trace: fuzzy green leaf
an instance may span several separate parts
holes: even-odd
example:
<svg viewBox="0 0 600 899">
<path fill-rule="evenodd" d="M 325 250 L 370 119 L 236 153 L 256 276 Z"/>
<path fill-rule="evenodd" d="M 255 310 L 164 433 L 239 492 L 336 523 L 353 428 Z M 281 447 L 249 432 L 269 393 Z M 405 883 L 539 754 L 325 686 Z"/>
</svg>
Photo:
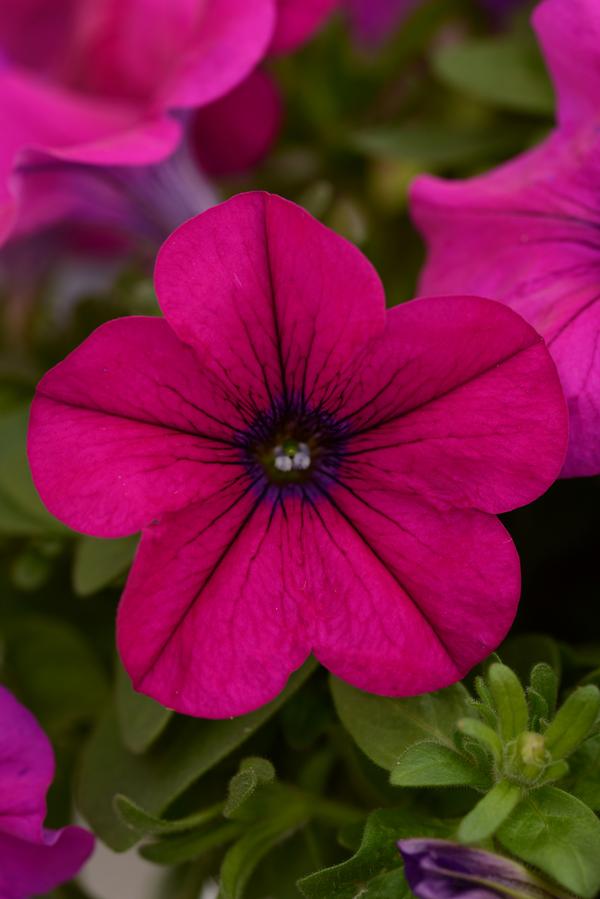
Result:
<svg viewBox="0 0 600 899">
<path fill-rule="evenodd" d="M 454 749 L 453 736 L 458 720 L 469 713 L 469 695 L 461 683 L 437 692 L 398 699 L 377 696 L 363 692 L 335 678 L 331 678 L 331 689 L 339 718 L 362 750 L 373 762 L 390 771 L 409 746 L 427 740 L 439 742 Z"/>
<path fill-rule="evenodd" d="M 587 899 L 591 899 L 600 889 L 600 822 L 594 813 L 578 799 L 559 789 L 549 786 L 532 792 L 518 807 L 498 831 L 497 838 L 508 851 L 546 873 L 567 889 Z"/>
<path fill-rule="evenodd" d="M 568 783 L 568 790 L 594 810 L 600 813 L 600 733 L 586 740 L 573 754 L 569 759 L 570 776 Z"/>
<path fill-rule="evenodd" d="M 83 752 L 78 787 L 78 806 L 99 837 L 116 851 L 123 851 L 136 843 L 138 836 L 124 824 L 114 810 L 113 799 L 118 794 L 124 794 L 134 802 L 139 803 L 152 815 L 159 815 L 192 784 L 243 743 L 272 716 L 315 670 L 316 664 L 311 660 L 292 676 L 286 688 L 276 700 L 250 714 L 229 720 L 204 720 L 176 716 L 172 723 L 169 741 L 159 741 L 143 754 L 133 754 L 122 742 L 115 708 L 111 706 L 102 718 Z"/>
<path fill-rule="evenodd" d="M 565 758 L 579 746 L 588 735 L 593 727 L 600 712 L 600 691 L 595 685 L 580 687 L 573 691 L 558 711 L 545 733 L 545 740 L 547 748 L 555 759 Z"/>
<path fill-rule="evenodd" d="M 555 712 L 558 693 L 558 679 L 555 671 L 549 664 L 541 662 L 535 665 L 531 672 L 530 681 L 531 689 L 541 696 L 545 701 L 549 715 L 552 716 Z"/>
<path fill-rule="evenodd" d="M 224 804 L 220 803 L 183 818 L 170 820 L 158 817 L 149 813 L 139 805 L 123 795 L 117 794 L 114 800 L 114 807 L 120 818 L 131 828 L 141 834 L 158 836 L 160 835 L 181 833 L 196 829 L 220 816 Z"/>
<path fill-rule="evenodd" d="M 485 776 L 464 756 L 444 745 L 431 741 L 411 745 L 400 758 L 391 772 L 390 780 L 393 785 L 406 787 L 449 786 L 459 785 L 478 787 L 485 787 L 487 782 Z"/>
<path fill-rule="evenodd" d="M 281 842 L 289 837 L 309 819 L 308 807 L 302 802 L 297 802 L 292 799 L 284 803 L 264 821 L 257 822 L 228 851 L 223 861 L 220 876 L 220 899 L 242 899 L 251 876 L 262 859 Z"/>
<path fill-rule="evenodd" d="M 383 809 L 373 812 L 368 818 L 360 847 L 353 857 L 342 863 L 307 876 L 298 882 L 298 886 L 302 894 L 309 899 L 355 899 L 359 894 L 362 899 L 402 899 L 411 895 L 404 878 L 401 858 L 396 845 L 399 839 L 418 836 L 429 837 L 450 837 L 452 824 L 425 817 L 407 807 L 400 809 Z"/>
<path fill-rule="evenodd" d="M 129 678 L 123 668 L 119 666 L 117 674 L 116 700 L 117 712 L 122 739 L 125 745 L 132 753 L 144 753 L 163 732 L 174 713 L 146 695 L 134 691 Z"/>
<path fill-rule="evenodd" d="M 523 795 L 521 787 L 505 780 L 497 783 L 477 804 L 462 821 L 458 830 L 459 839 L 463 842 L 469 843 L 482 841 L 493 835 L 498 828 L 506 819 L 519 803 Z"/>
<path fill-rule="evenodd" d="M 486 680 L 493 698 L 498 718 L 498 725 L 500 736 L 506 741 L 512 740 L 528 728 L 529 712 L 524 691 L 518 676 L 507 666 L 500 663 L 493 663 L 488 670 Z"/>
<path fill-rule="evenodd" d="M 243 760 L 240 766 L 240 770 L 230 781 L 227 801 L 223 811 L 224 816 L 228 818 L 235 818 L 236 814 L 255 793 L 260 785 L 271 783 L 275 780 L 275 769 L 269 760 L 257 757 L 252 757 Z"/>
<path fill-rule="evenodd" d="M 227 845 L 240 837 L 243 831 L 242 825 L 234 822 L 223 822 L 220 826 L 199 830 L 194 830 L 178 835 L 168 836 L 159 841 L 145 845 L 139 850 L 142 857 L 157 864 L 168 865 L 175 865 L 194 860 L 207 853 Z"/>
</svg>

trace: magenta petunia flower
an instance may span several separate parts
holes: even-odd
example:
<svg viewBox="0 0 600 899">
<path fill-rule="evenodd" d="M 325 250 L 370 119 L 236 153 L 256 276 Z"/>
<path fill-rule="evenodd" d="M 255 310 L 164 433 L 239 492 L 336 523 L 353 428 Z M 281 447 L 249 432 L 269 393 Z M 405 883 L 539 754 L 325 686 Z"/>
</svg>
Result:
<svg viewBox="0 0 600 899">
<path fill-rule="evenodd" d="M 113 167 L 153 166 L 171 155 L 181 139 L 185 119 L 192 118 L 192 130 L 200 141 L 198 155 L 208 165 L 223 151 L 231 168 L 244 168 L 271 144 L 280 121 L 279 98 L 252 74 L 267 54 L 295 48 L 320 24 L 333 5 L 333 0 L 212 0 L 77 0 L 21 0 L 1 5 L 0 16 L 0 240 L 29 233 L 64 217 L 78 201 L 82 165 L 106 172 L 109 186 Z M 30 176 L 37 176 L 35 189 L 27 189 Z M 203 134 L 208 148 L 203 153 Z M 237 156 L 230 145 L 234 138 Z"/>
<path fill-rule="evenodd" d="M 94 836 L 86 830 L 76 826 L 69 826 L 57 831 L 48 830 L 43 827 L 46 810 L 45 796 L 54 776 L 54 758 L 50 742 L 31 713 L 19 703 L 7 689 L 0 685 L 0 899 L 26 899 L 46 892 L 71 879 L 79 870 L 94 849 Z"/>
<path fill-rule="evenodd" d="M 571 439 L 563 476 L 590 475 L 600 472 L 600 292 L 597 285 L 600 268 L 600 205 L 598 194 L 600 177 L 600 8 L 595 0 L 545 0 L 534 13 L 534 23 L 558 93 L 558 127 L 542 145 L 489 173 L 466 181 L 452 183 L 430 177 L 417 178 L 412 190 L 412 215 L 428 242 L 429 254 L 421 283 L 422 290 L 448 293 L 472 291 L 502 300 L 529 320 L 545 337 L 556 362 L 569 405 Z"/>
<path fill-rule="evenodd" d="M 419 300 L 386 312 L 381 282 L 362 253 L 293 204 L 266 193 L 242 194 L 181 226 L 166 242 L 156 262 L 156 288 L 165 319 L 132 317 L 106 323 L 41 380 L 30 416 L 29 455 L 35 483 L 49 510 L 75 530 L 108 538 L 144 531 L 118 613 L 118 648 L 137 689 L 182 712 L 214 718 L 244 713 L 272 699 L 311 652 L 333 673 L 367 691 L 396 695 L 417 693 L 453 683 L 500 642 L 513 620 L 520 590 L 518 556 L 496 514 L 528 502 L 545 490 L 561 469 L 566 445 L 566 411 L 554 365 L 537 332 L 504 305 L 473 297 Z"/>
</svg>

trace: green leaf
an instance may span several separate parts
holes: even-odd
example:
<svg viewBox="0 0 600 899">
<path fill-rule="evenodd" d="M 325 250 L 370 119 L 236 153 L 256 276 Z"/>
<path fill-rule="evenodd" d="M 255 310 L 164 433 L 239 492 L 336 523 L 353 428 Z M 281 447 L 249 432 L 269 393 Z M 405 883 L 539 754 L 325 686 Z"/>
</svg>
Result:
<svg viewBox="0 0 600 899">
<path fill-rule="evenodd" d="M 485 103 L 506 109 L 552 116 L 554 109 L 554 97 L 551 84 L 534 43 L 518 35 L 508 35 L 500 38 L 485 38 L 444 45 L 435 55 L 433 61 L 436 74 L 444 83 Z"/>
<path fill-rule="evenodd" d="M 78 806 L 99 837 L 116 851 L 124 851 L 137 841 L 137 835 L 124 824 L 114 810 L 113 799 L 119 793 L 142 805 L 151 815 L 159 815 L 193 783 L 244 742 L 275 713 L 315 670 L 316 663 L 311 659 L 291 677 L 286 688 L 275 701 L 248 715 L 228 720 L 204 720 L 175 716 L 169 728 L 169 740 L 158 741 L 145 754 L 134 754 L 122 743 L 116 710 L 112 705 L 101 720 L 83 752 L 78 789 Z"/>
<path fill-rule="evenodd" d="M 169 820 L 152 815 L 140 806 L 123 795 L 117 794 L 114 800 L 114 807 L 119 816 L 127 826 L 141 834 L 158 836 L 184 832 L 196 829 L 220 816 L 223 810 L 223 803 L 219 803 L 183 818 Z"/>
<path fill-rule="evenodd" d="M 65 528 L 48 513 L 42 503 L 33 484 L 27 460 L 26 442 L 29 407 L 14 410 L 0 415 L 0 534 L 20 536 L 45 535 L 51 534 L 68 535 L 69 531 Z"/>
<path fill-rule="evenodd" d="M 594 813 L 576 798 L 555 787 L 544 787 L 535 791 L 521 803 L 497 833 L 497 838 L 508 851 L 554 878 L 562 886 L 585 899 L 591 899 L 600 889 L 600 822 Z"/>
<path fill-rule="evenodd" d="M 331 678 L 330 684 L 337 712 L 342 722 L 364 753 L 374 762 L 390 771 L 409 746 L 427 739 L 442 743 L 452 749 L 454 745 L 452 737 L 459 719 L 468 714 L 470 708 L 468 692 L 460 683 L 434 693 L 398 699 L 377 696 L 365 693 L 335 678 Z"/>
<path fill-rule="evenodd" d="M 119 664 L 117 675 L 116 701 L 119 724 L 122 740 L 126 747 L 133 753 L 144 753 L 163 732 L 174 713 L 151 698 L 134 690 L 127 674 Z"/>
<path fill-rule="evenodd" d="M 492 695 L 498 718 L 498 727 L 500 735 L 505 742 L 515 739 L 519 734 L 527 729 L 529 714 L 525 693 L 518 677 L 508 666 L 497 662 L 492 664 L 488 670 L 486 679 Z"/>
<path fill-rule="evenodd" d="M 342 863 L 307 876 L 298 882 L 298 886 L 302 894 L 309 899 L 354 899 L 359 896 L 363 899 L 398 899 L 411 895 L 403 875 L 402 862 L 396 843 L 399 839 L 411 837 L 448 837 L 451 832 L 452 823 L 436 821 L 419 814 L 407 807 L 399 809 L 384 809 L 373 812 L 368 818 L 360 847 L 353 857 Z"/>
<path fill-rule="evenodd" d="M 553 715 L 555 711 L 558 693 L 558 679 L 555 671 L 549 664 L 541 662 L 535 665 L 531 672 L 530 682 L 532 691 L 534 691 L 544 699 L 548 710 L 549 715 Z"/>
<path fill-rule="evenodd" d="M 477 804 L 462 821 L 458 830 L 459 839 L 463 842 L 469 843 L 482 841 L 493 835 L 498 828 L 512 812 L 521 800 L 523 793 L 522 788 L 518 785 L 505 780 L 497 783 Z"/>
<path fill-rule="evenodd" d="M 224 816 L 228 818 L 234 818 L 242 806 L 253 796 L 260 785 L 271 783 L 275 780 L 275 769 L 269 760 L 257 757 L 252 757 L 243 760 L 240 766 L 240 770 L 230 781 L 227 801 L 223 811 Z"/>
<path fill-rule="evenodd" d="M 209 830 L 193 831 L 176 836 L 168 837 L 160 841 L 145 845 L 139 850 L 142 857 L 157 864 L 174 865 L 197 859 L 204 854 L 227 845 L 242 835 L 243 827 L 238 822 L 226 822 Z"/>
<path fill-rule="evenodd" d="M 224 899 L 242 899 L 250 878 L 260 861 L 275 847 L 290 836 L 309 819 L 308 807 L 302 802 L 291 799 L 270 815 L 266 821 L 257 823 L 236 843 L 228 850 L 222 863 L 220 877 L 220 896 Z"/>
<path fill-rule="evenodd" d="M 594 685 L 588 685 L 574 690 L 563 704 L 546 731 L 544 735 L 546 746 L 555 759 L 561 759 L 567 757 L 588 735 L 593 727 L 600 712 L 600 690 Z"/>
<path fill-rule="evenodd" d="M 36 716 L 44 728 L 54 736 L 75 725 L 95 718 L 106 700 L 108 693 L 107 677 L 92 648 L 76 628 L 62 620 L 40 615 L 31 615 L 14 621 L 7 626 L 4 665 L 21 698 Z"/>
<path fill-rule="evenodd" d="M 81 596 L 88 596 L 110 585 L 120 576 L 126 573 L 132 562 L 139 539 L 137 535 L 130 537 L 111 540 L 83 537 L 77 542 L 74 556 L 72 576 L 74 591 Z"/>
<path fill-rule="evenodd" d="M 567 789 L 598 813 L 600 809 L 600 733 L 591 737 L 582 744 L 569 759 L 570 776 Z"/>
<path fill-rule="evenodd" d="M 397 786 L 410 787 L 443 786 L 463 785 L 477 787 L 485 787 L 488 783 L 480 771 L 465 757 L 444 745 L 430 741 L 411 745 L 400 758 L 392 770 L 390 777 L 391 783 Z"/>
<path fill-rule="evenodd" d="M 496 764 L 500 766 L 502 761 L 503 751 L 502 743 L 496 731 L 482 721 L 472 718 L 464 718 L 459 720 L 458 726 L 461 733 L 475 741 L 487 751 L 491 754 Z"/>
<path fill-rule="evenodd" d="M 349 138 L 350 145 L 359 152 L 367 156 L 378 159 L 401 161 L 414 164 L 423 169 L 437 170 L 467 163 L 471 160 L 498 153 L 509 152 L 514 143 L 514 137 L 503 131 L 494 132 L 451 128 L 429 123 L 374 128 L 352 134 Z"/>
</svg>

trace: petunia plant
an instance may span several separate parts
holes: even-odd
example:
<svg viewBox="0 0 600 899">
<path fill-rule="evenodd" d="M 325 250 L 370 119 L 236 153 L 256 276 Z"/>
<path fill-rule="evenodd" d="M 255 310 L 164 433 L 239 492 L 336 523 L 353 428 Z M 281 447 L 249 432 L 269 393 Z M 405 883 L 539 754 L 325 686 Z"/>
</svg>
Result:
<svg viewBox="0 0 600 899">
<path fill-rule="evenodd" d="M 592 798 L 591 807 L 578 797 L 577 778 L 573 778 L 572 764 L 576 771 L 585 757 L 598 777 L 597 737 L 600 732 L 600 689 L 591 683 L 574 688 L 557 709 L 558 681 L 556 671 L 547 662 L 534 665 L 526 688 L 512 668 L 496 660 L 474 679 L 474 697 L 462 685 L 423 699 L 409 700 L 387 710 L 388 721 L 383 722 L 385 711 L 374 698 L 361 697 L 339 682 L 332 683 L 339 714 L 363 750 L 377 763 L 390 770 L 390 783 L 399 788 L 469 788 L 468 812 L 448 823 L 440 836 L 451 837 L 464 844 L 498 848 L 538 868 L 563 887 L 581 896 L 593 897 L 600 887 L 600 823 L 593 811 L 598 807 Z M 380 719 L 379 740 L 374 729 Z"/>
<path fill-rule="evenodd" d="M 595 899 L 600 892 L 600 672 L 596 407 L 595 172 L 598 14 L 587 0 L 339 0 L 25 0 L 0 5 L 0 491 L 0 899 L 251 899 Z"/>
</svg>

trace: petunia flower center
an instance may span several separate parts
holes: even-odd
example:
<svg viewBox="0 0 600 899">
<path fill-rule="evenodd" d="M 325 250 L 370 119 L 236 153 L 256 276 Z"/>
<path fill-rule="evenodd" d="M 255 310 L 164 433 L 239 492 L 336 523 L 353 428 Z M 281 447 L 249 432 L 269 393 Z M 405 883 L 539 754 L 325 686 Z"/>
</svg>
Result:
<svg viewBox="0 0 600 899">
<path fill-rule="evenodd" d="M 305 485 L 318 481 L 324 484 L 338 468 L 343 454 L 345 435 L 331 417 L 322 412 L 309 411 L 302 407 L 297 409 L 281 408 L 275 403 L 273 408 L 258 415 L 245 440 L 245 455 L 253 477 L 258 482 L 266 481 L 283 489 L 287 485 Z"/>
<path fill-rule="evenodd" d="M 283 445 L 275 446 L 273 457 L 273 465 L 277 471 L 286 473 L 293 471 L 305 471 L 311 466 L 311 459 L 310 448 L 307 443 L 297 441 L 293 439 L 287 439 Z"/>
</svg>

